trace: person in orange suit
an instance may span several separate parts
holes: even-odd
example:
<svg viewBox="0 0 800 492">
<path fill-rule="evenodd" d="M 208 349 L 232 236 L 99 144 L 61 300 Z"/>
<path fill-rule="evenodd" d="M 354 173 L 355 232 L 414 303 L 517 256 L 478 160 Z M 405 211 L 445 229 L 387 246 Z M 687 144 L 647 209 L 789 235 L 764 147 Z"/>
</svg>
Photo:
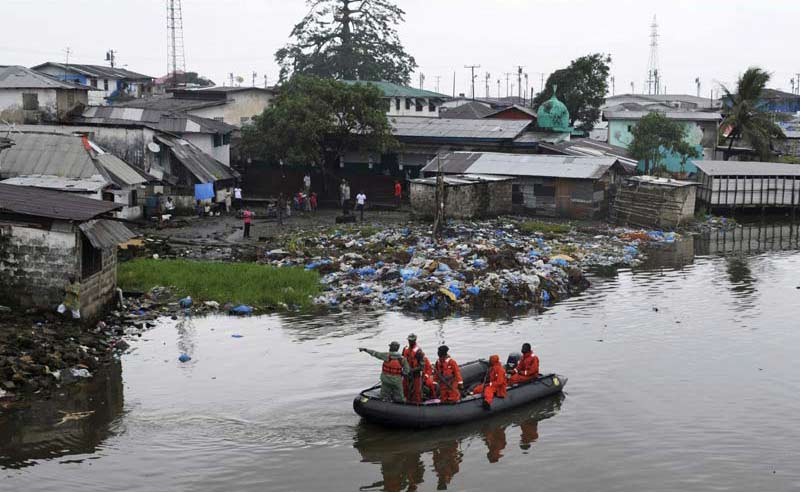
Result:
<svg viewBox="0 0 800 492">
<path fill-rule="evenodd" d="M 417 344 L 417 337 L 414 333 L 408 334 L 408 344 L 403 350 L 402 354 L 408 363 L 411 371 L 409 377 L 403 380 L 403 390 L 408 402 L 413 403 L 420 403 L 422 400 L 422 384 L 425 362 L 425 354 Z"/>
<path fill-rule="evenodd" d="M 498 355 L 491 355 L 489 361 L 490 365 L 487 373 L 486 383 L 480 384 L 473 389 L 473 394 L 478 394 L 482 393 L 484 398 L 484 406 L 489 409 L 495 396 L 503 398 L 507 395 L 507 382 L 505 369 L 501 363 Z"/>
<path fill-rule="evenodd" d="M 426 355 L 424 358 L 423 374 L 422 372 L 423 399 L 428 399 L 435 398 L 436 392 L 436 386 L 434 381 L 433 372 L 433 366 L 430 362 Z"/>
<path fill-rule="evenodd" d="M 525 342 L 522 346 L 522 358 L 512 374 L 509 382 L 511 385 L 525 382 L 533 380 L 539 377 L 539 357 L 533 354 L 530 343 Z"/>
<path fill-rule="evenodd" d="M 461 395 L 460 391 L 464 388 L 463 381 L 458 364 L 448 354 L 449 349 L 445 344 L 438 348 L 438 352 L 439 359 L 436 361 L 434 369 L 434 380 L 439 389 L 439 398 L 444 403 L 452 403 L 457 402 L 461 399 Z"/>
</svg>

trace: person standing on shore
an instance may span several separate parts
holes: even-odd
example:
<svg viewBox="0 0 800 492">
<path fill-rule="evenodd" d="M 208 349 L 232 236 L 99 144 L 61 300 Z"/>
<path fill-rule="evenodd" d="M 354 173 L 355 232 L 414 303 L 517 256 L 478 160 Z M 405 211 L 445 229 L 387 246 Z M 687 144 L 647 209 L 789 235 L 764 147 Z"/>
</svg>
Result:
<svg viewBox="0 0 800 492">
<path fill-rule="evenodd" d="M 242 193 L 242 189 L 241 189 L 238 184 L 234 189 L 234 198 L 235 202 L 234 202 L 237 210 L 241 210 L 243 203 Z"/>
<path fill-rule="evenodd" d="M 364 216 L 364 210 L 366 198 L 366 196 L 362 189 L 356 197 L 357 203 L 357 209 L 359 210 L 360 216 L 360 220 L 363 224 Z"/>
<path fill-rule="evenodd" d="M 243 238 L 250 238 L 250 234 L 251 222 L 253 214 L 249 209 L 245 209 L 243 213 L 244 225 L 244 229 Z"/>
<path fill-rule="evenodd" d="M 225 204 L 226 215 L 229 215 L 231 211 L 232 205 L 232 196 L 230 191 L 226 191 L 225 196 L 224 204 Z"/>
<path fill-rule="evenodd" d="M 397 208 L 401 208 L 402 192 L 402 188 L 401 184 L 399 180 L 395 180 L 394 191 L 394 195 L 396 203 Z"/>
<path fill-rule="evenodd" d="M 311 184 L 311 180 L 310 176 L 307 172 L 303 177 L 304 189 L 306 195 L 310 194 Z"/>
</svg>

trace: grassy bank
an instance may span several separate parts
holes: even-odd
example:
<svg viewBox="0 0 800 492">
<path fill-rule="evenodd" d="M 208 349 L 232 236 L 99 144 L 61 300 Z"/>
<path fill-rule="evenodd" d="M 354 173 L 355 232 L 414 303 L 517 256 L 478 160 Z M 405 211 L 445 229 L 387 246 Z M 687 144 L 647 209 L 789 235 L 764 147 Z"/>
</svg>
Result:
<svg viewBox="0 0 800 492">
<path fill-rule="evenodd" d="M 526 233 L 533 233 L 537 232 L 553 234 L 564 234 L 570 232 L 571 228 L 570 224 L 558 223 L 553 223 L 531 220 L 527 221 L 521 222 L 518 224 L 520 231 Z"/>
<path fill-rule="evenodd" d="M 118 284 L 122 289 L 146 291 L 156 286 L 165 286 L 171 288 L 176 295 L 189 295 L 197 301 L 213 300 L 222 303 L 229 302 L 246 304 L 257 307 L 277 307 L 282 303 L 309 308 L 312 304 L 310 296 L 316 296 L 321 290 L 319 275 L 312 271 L 307 271 L 300 267 L 279 268 L 251 263 L 227 263 L 204 261 L 138 259 L 118 265 Z"/>
</svg>

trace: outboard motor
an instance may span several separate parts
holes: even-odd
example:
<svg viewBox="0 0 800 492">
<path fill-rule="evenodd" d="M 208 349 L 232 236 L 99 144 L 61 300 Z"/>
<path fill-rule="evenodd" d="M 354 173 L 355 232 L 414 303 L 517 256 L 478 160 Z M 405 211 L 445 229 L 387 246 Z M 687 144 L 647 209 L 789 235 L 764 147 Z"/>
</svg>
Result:
<svg viewBox="0 0 800 492">
<path fill-rule="evenodd" d="M 518 352 L 513 352 L 508 355 L 506 366 L 506 370 L 509 371 L 514 370 L 523 356 Z"/>
</svg>

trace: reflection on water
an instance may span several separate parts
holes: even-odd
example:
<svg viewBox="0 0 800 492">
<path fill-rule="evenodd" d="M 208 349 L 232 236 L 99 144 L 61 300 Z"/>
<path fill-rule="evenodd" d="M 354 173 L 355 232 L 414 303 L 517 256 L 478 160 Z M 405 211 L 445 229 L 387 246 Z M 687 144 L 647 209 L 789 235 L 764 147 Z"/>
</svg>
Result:
<svg viewBox="0 0 800 492">
<path fill-rule="evenodd" d="M 800 226 L 796 224 L 744 224 L 730 230 L 714 230 L 699 235 L 694 241 L 696 255 L 714 255 L 749 254 L 770 251 L 788 251 L 800 249 Z"/>
<path fill-rule="evenodd" d="M 48 400 L 34 400 L 25 408 L 4 414 L 0 411 L 0 468 L 20 468 L 34 464 L 35 460 L 94 453 L 102 443 L 112 435 L 111 423 L 123 413 L 123 389 L 120 363 L 118 362 L 97 373 L 93 379 L 86 383 L 66 388 L 63 394 L 59 394 Z M 93 412 L 84 418 L 70 419 L 71 414 Z"/>
<path fill-rule="evenodd" d="M 527 454 L 539 437 L 539 423 L 557 414 L 565 397 L 562 393 L 554 396 L 513 411 L 502 413 L 484 420 L 457 426 L 419 431 L 389 430 L 361 421 L 356 429 L 354 444 L 363 461 L 379 465 L 382 480 L 361 486 L 359 490 L 411 491 L 418 490 L 418 486 L 424 482 L 426 469 L 423 462 L 430 458 L 438 490 L 445 490 L 460 470 L 465 448 L 479 444 L 486 447 L 485 459 L 488 464 L 497 464 L 509 453 Z M 519 433 L 518 450 L 514 448 L 507 449 L 508 437 Z"/>
</svg>

